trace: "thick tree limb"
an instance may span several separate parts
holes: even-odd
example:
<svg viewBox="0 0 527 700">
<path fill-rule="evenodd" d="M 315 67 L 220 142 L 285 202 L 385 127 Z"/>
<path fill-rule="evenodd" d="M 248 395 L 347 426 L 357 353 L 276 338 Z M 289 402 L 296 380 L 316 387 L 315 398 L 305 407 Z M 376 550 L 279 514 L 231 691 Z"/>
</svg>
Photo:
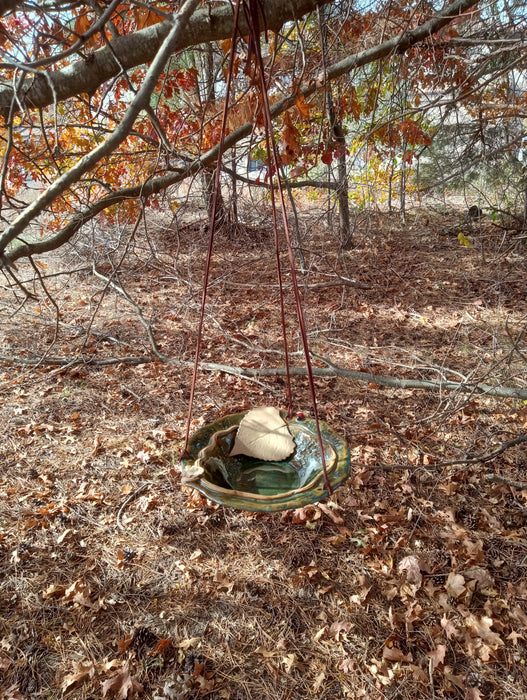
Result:
<svg viewBox="0 0 527 700">
<path fill-rule="evenodd" d="M 42 108 L 52 104 L 55 98 L 59 102 L 82 93 L 92 94 L 106 81 L 121 73 L 121 66 L 127 69 L 149 62 L 153 59 L 170 30 L 170 22 L 162 22 L 129 35 L 122 36 L 111 41 L 111 48 L 105 47 L 94 52 L 89 61 L 81 60 L 63 69 L 27 78 L 20 91 L 19 102 L 27 107 Z M 403 52 L 415 44 L 427 38 L 449 24 L 452 20 L 477 4 L 477 0 L 457 0 L 419 27 L 405 32 L 377 46 L 355 54 L 331 66 L 314 81 L 303 89 L 304 95 L 311 94 L 325 82 L 345 74 L 354 69 L 385 57 L 395 52 Z M 199 44 L 232 37 L 233 27 L 233 13 L 229 4 L 219 8 L 199 10 L 190 20 L 184 33 L 173 46 L 174 52 Z M 284 23 L 313 11 L 317 6 L 327 4 L 330 0 L 265 0 L 265 26 L 272 30 L 279 30 Z M 8 119 L 15 94 L 12 85 L 0 86 L 0 116 Z M 287 107 L 274 106 L 272 111 L 276 115 L 294 104 L 294 96 L 289 99 Z M 248 31 L 242 12 L 240 20 L 242 34 Z"/>
<path fill-rule="evenodd" d="M 82 93 L 93 94 L 104 82 L 119 75 L 123 67 L 128 70 L 153 60 L 170 31 L 171 23 L 167 21 L 153 25 L 144 29 L 113 39 L 110 47 L 101 48 L 90 55 L 89 61 L 80 60 L 63 69 L 50 72 L 45 76 L 38 74 L 27 78 L 23 84 L 19 96 L 20 101 L 26 108 L 43 108 L 53 103 L 55 94 L 58 102 Z M 189 47 L 231 37 L 233 30 L 233 11 L 229 2 L 212 9 L 208 6 L 196 12 L 183 33 L 173 45 L 174 53 Z M 331 0 L 265 0 L 263 4 L 265 11 L 265 21 L 261 24 L 271 30 L 278 31 L 284 23 L 301 17 L 314 9 L 319 4 L 326 4 Z M 0 115 L 7 120 L 14 97 L 12 85 L 5 85 L 0 88 Z M 242 34 L 248 34 L 248 28 L 244 14 L 240 12 L 240 26 Z"/>
<path fill-rule="evenodd" d="M 0 16 L 1 16 L 22 6 L 23 4 L 22 0 L 0 0 Z"/>
</svg>

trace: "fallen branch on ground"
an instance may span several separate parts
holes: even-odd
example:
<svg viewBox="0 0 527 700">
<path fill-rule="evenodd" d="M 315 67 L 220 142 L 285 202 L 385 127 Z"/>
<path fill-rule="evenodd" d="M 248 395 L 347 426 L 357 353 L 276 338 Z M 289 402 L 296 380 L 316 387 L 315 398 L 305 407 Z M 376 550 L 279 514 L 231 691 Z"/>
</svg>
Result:
<svg viewBox="0 0 527 700">
<path fill-rule="evenodd" d="M 465 383 L 461 382 L 402 379 L 356 370 L 347 369 L 336 365 L 324 358 L 320 358 L 329 366 L 324 368 L 313 367 L 313 376 L 326 378 L 339 377 L 397 389 L 421 389 L 431 391 L 456 391 L 464 394 L 481 395 L 527 400 L 527 389 L 481 383 Z M 118 364 L 132 364 L 136 365 L 156 362 L 193 368 L 193 362 L 168 358 L 163 355 L 155 356 L 131 356 L 101 359 L 82 357 L 76 359 L 69 357 L 47 357 L 44 361 L 40 359 L 17 358 L 0 355 L 0 362 L 25 366 L 41 365 L 68 366 L 77 365 L 108 366 Z M 271 368 L 238 367 L 216 363 L 202 362 L 199 367 L 203 371 L 219 372 L 253 380 L 258 377 L 286 376 L 286 367 Z M 307 376 L 306 367 L 290 367 L 290 376 Z"/>
<path fill-rule="evenodd" d="M 486 480 L 510 486 L 515 489 L 522 490 L 527 490 L 527 482 L 522 482 L 513 480 L 494 473 L 484 475 Z"/>
</svg>

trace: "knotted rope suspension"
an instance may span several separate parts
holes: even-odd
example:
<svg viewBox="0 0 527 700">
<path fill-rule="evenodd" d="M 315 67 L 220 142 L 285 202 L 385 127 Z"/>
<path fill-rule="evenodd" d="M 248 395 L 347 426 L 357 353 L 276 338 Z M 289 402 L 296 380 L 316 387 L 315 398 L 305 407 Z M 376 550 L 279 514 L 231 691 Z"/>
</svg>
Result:
<svg viewBox="0 0 527 700">
<path fill-rule="evenodd" d="M 249 31 L 248 64 L 254 56 L 254 76 L 258 81 L 262 103 L 261 105 L 264 124 L 266 148 L 268 157 L 268 170 L 271 174 L 270 185 L 274 238 L 280 303 L 280 310 L 286 371 L 286 394 L 289 419 L 293 414 L 293 403 L 291 387 L 290 368 L 286 326 L 284 296 L 281 265 L 274 177 L 278 191 L 298 322 L 302 343 L 322 465 L 324 474 L 325 487 L 330 495 L 333 491 L 328 478 L 324 446 L 319 421 L 319 416 L 305 321 L 296 273 L 294 256 L 280 171 L 280 160 L 275 142 L 260 42 L 260 7 L 259 0 L 236 0 L 234 11 L 234 26 L 227 77 L 225 104 L 222 119 L 222 124 L 214 182 L 214 188 L 208 234 L 209 235 L 201 305 L 189 405 L 183 456 L 188 456 L 188 444 L 201 346 L 206 300 L 216 224 L 216 214 L 220 188 L 220 178 L 235 56 L 237 39 L 240 34 L 239 27 L 239 12 L 242 5 Z"/>
</svg>

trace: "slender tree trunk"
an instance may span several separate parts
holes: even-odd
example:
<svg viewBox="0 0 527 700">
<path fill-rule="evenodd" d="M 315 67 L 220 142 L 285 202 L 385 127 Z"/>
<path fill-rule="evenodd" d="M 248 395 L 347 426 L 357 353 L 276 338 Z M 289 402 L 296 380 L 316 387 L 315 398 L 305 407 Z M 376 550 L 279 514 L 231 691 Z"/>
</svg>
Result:
<svg viewBox="0 0 527 700">
<path fill-rule="evenodd" d="M 406 224 L 406 194 L 407 172 L 407 163 L 404 159 L 404 154 L 406 151 L 408 145 L 404 137 L 402 140 L 402 148 L 403 158 L 401 164 L 400 197 L 400 212 L 401 220 Z M 407 106 L 407 84 L 406 79 L 403 79 L 402 92 L 402 104 L 401 106 L 402 110 L 406 110 Z"/>
<path fill-rule="evenodd" d="M 392 211 L 392 196 L 393 182 L 394 170 L 393 159 L 391 165 L 390 169 L 390 173 L 388 183 L 388 210 L 390 214 Z"/>
<path fill-rule="evenodd" d="M 406 222 L 406 165 L 407 167 L 406 161 L 403 160 L 401 164 L 401 170 L 400 193 L 400 212 L 401 218 L 404 223 Z"/>
<path fill-rule="evenodd" d="M 337 193 L 339 208 L 339 220 L 340 236 L 343 248 L 350 249 L 352 242 L 350 220 L 348 186 L 347 175 L 346 152 L 346 143 L 345 136 L 340 123 L 334 120 L 333 127 L 333 132 L 336 140 L 339 145 L 338 168 L 337 167 L 338 177 L 338 186 Z"/>
<path fill-rule="evenodd" d="M 350 220 L 348 188 L 346 154 L 346 141 L 344 132 L 341 124 L 337 117 L 331 86 L 328 86 L 326 95 L 329 124 L 333 138 L 338 145 L 337 178 L 337 198 L 339 210 L 339 230 L 341 243 L 343 248 L 347 249 L 351 248 L 352 240 Z M 319 10 L 320 31 L 321 37 L 321 44 L 324 60 L 324 65 L 327 65 L 327 27 L 324 10 Z"/>
<path fill-rule="evenodd" d="M 204 46 L 205 53 L 204 74 L 204 103 L 205 107 L 214 103 L 215 99 L 215 83 L 214 56 L 212 43 Z M 212 216 L 212 208 L 214 196 L 215 166 L 210 166 L 203 169 L 202 174 L 202 182 L 205 202 L 209 218 Z M 229 217 L 222 194 L 220 185 L 220 190 L 217 195 L 216 214 L 216 223 L 219 225 L 224 224 L 228 221 Z"/>
<path fill-rule="evenodd" d="M 234 146 L 231 151 L 231 168 L 234 174 L 232 178 L 232 205 L 231 209 L 233 222 L 238 222 L 238 195 L 236 177 L 235 175 L 237 166 L 236 163 L 236 149 Z"/>
<path fill-rule="evenodd" d="M 523 231 L 527 230 L 527 183 L 525 183 L 524 186 L 524 204 L 523 221 L 523 225 L 522 227 Z M 524 178 L 527 177 L 527 168 L 524 167 Z"/>
</svg>

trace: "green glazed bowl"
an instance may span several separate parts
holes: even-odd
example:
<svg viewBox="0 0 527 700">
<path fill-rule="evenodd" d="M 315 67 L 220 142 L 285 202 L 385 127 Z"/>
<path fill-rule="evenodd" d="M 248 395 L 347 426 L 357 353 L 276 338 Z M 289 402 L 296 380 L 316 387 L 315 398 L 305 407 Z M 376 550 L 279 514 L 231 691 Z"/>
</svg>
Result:
<svg viewBox="0 0 527 700">
<path fill-rule="evenodd" d="M 284 419 L 296 444 L 293 454 L 285 461 L 269 462 L 242 455 L 230 456 L 239 425 L 246 412 L 225 416 L 211 424 L 204 426 L 190 437 L 188 448 L 189 456 L 182 460 L 182 473 L 183 483 L 196 489 L 209 499 L 226 506 L 244 510 L 271 512 L 296 508 L 321 500 L 327 495 L 315 421 L 309 418 Z M 345 481 L 350 472 L 350 454 L 348 444 L 324 422 L 319 421 L 329 482 L 333 490 Z"/>
</svg>

